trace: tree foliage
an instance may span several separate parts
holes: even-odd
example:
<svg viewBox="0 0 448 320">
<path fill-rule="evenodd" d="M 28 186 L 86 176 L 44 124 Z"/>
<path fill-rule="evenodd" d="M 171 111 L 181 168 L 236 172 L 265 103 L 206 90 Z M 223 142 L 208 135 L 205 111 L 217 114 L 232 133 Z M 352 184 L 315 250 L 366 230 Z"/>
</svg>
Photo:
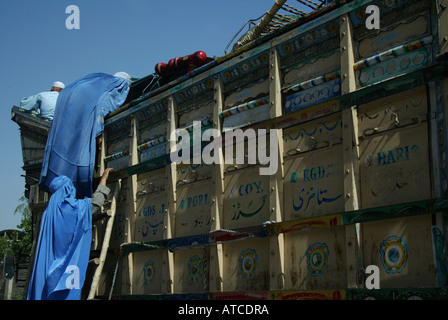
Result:
<svg viewBox="0 0 448 320">
<path fill-rule="evenodd" d="M 30 257 L 32 245 L 32 216 L 31 209 L 29 208 L 27 199 L 23 196 L 19 199 L 19 203 L 14 212 L 14 214 L 21 214 L 21 221 L 17 228 L 20 232 L 15 232 L 10 236 L 0 237 L 0 256 L 3 260 L 4 254 L 13 254 L 16 258 L 16 263 L 24 263 L 28 261 Z"/>
</svg>

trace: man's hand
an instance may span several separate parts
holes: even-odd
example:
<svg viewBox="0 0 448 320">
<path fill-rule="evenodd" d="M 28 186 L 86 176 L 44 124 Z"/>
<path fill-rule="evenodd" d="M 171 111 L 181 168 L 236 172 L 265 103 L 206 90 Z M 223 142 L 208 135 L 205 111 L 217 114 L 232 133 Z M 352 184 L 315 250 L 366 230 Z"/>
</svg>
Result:
<svg viewBox="0 0 448 320">
<path fill-rule="evenodd" d="M 99 183 L 99 184 L 106 185 L 108 177 L 109 177 L 109 173 L 113 172 L 115 170 L 112 168 L 106 168 L 102 175 L 101 179 Z"/>
</svg>

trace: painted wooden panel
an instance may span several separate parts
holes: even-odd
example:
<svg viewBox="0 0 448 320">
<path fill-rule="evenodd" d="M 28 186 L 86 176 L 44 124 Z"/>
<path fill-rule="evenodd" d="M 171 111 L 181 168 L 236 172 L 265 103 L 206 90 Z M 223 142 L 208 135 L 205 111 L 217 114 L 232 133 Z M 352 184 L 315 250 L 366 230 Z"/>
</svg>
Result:
<svg viewBox="0 0 448 320">
<path fill-rule="evenodd" d="M 423 48 L 412 51 L 402 55 L 392 58 L 369 67 L 365 68 L 358 72 L 359 76 L 359 82 L 361 86 L 366 86 L 403 74 L 408 73 L 428 65 L 431 55 L 430 47 L 423 47 Z"/>
<path fill-rule="evenodd" d="M 22 134 L 21 139 L 21 143 L 23 160 L 24 164 L 33 164 L 42 162 L 44 156 L 44 152 L 46 140 L 42 141 L 36 141 L 35 136 L 34 138 L 35 133 L 30 133 L 26 135 Z"/>
<path fill-rule="evenodd" d="M 401 126 L 412 125 L 424 120 L 428 111 L 427 101 L 426 88 L 422 86 L 388 97 L 377 100 L 367 104 L 358 106 L 358 129 L 360 137 L 364 136 L 366 137 L 374 133 L 396 128 Z"/>
<path fill-rule="evenodd" d="M 331 51 L 339 47 L 339 27 L 340 29 L 339 19 L 334 19 L 336 20 L 329 21 L 309 30 L 306 30 L 295 37 L 289 39 L 276 46 L 281 57 L 282 68 L 289 68 L 308 60 L 308 59 L 316 57 L 326 52 Z"/>
<path fill-rule="evenodd" d="M 140 162 L 151 160 L 166 154 L 166 142 L 163 140 L 167 140 L 167 126 L 165 121 L 163 121 L 153 124 L 147 127 L 140 128 L 139 132 L 138 145 L 141 145 L 145 143 L 150 143 L 152 146 L 145 146 L 140 148 L 139 153 L 139 158 Z"/>
<path fill-rule="evenodd" d="M 161 143 L 143 150 L 139 152 L 140 158 L 140 162 L 143 162 L 158 158 L 165 155 L 166 153 L 167 145 L 166 141 Z"/>
<path fill-rule="evenodd" d="M 256 131 L 241 129 L 241 133 L 245 137 L 239 136 L 239 138 L 235 137 L 236 133 L 240 132 L 238 129 L 234 132 L 230 131 L 224 135 L 223 146 L 224 166 L 226 174 L 233 172 L 238 169 L 242 169 L 259 163 L 257 155 L 258 145 L 257 135 Z M 241 141 L 243 137 L 245 141 Z M 269 146 L 268 142 L 266 148 Z M 270 141 L 266 137 L 267 141 Z"/>
<path fill-rule="evenodd" d="M 201 234 L 205 234 L 210 231 L 211 221 L 211 215 L 210 211 L 211 203 L 211 190 L 213 190 L 211 181 L 208 179 L 206 180 L 183 185 L 177 187 L 177 205 L 178 203 L 175 219 L 175 236 L 178 237 Z"/>
<path fill-rule="evenodd" d="M 243 112 L 224 118 L 223 125 L 223 132 L 240 128 L 253 124 L 269 119 L 270 117 L 269 110 L 270 112 L 270 105 L 267 103 L 265 104 Z"/>
<path fill-rule="evenodd" d="M 168 208 L 167 201 L 167 195 L 165 191 L 151 193 L 150 195 L 137 198 L 137 207 L 134 236 L 134 241 L 143 242 L 147 242 L 162 239 L 164 233 L 165 221 L 167 214 L 166 209 Z"/>
<path fill-rule="evenodd" d="M 432 1 L 430 0 L 402 0 L 398 1 L 378 0 L 374 0 L 359 6 L 349 13 L 354 29 L 354 38 L 359 39 L 371 35 L 376 34 L 378 30 L 365 28 L 365 21 L 369 15 L 365 12 L 368 5 L 376 5 L 380 10 L 381 16 L 380 27 L 385 30 L 395 27 L 397 23 L 402 23 L 407 21 L 411 17 L 416 16 L 429 11 Z M 413 28 L 411 24 L 410 28 Z"/>
<path fill-rule="evenodd" d="M 196 120 L 201 119 L 207 116 L 212 116 L 213 112 L 213 108 L 214 104 L 213 100 L 210 100 L 204 104 L 204 106 L 197 107 L 193 109 L 188 109 L 181 113 L 179 115 L 178 127 L 184 127 L 188 125 L 192 124 L 192 122 Z"/>
<path fill-rule="evenodd" d="M 121 140 L 117 140 L 117 141 L 109 145 L 108 145 L 107 149 L 106 156 L 119 152 L 126 150 L 127 151 L 129 150 L 130 144 L 129 133 L 125 138 Z M 107 167 L 114 168 L 115 171 L 118 171 L 127 168 L 129 164 L 129 156 L 127 155 L 122 157 L 120 157 L 112 160 L 107 163 Z"/>
<path fill-rule="evenodd" d="M 269 289 L 269 283 L 270 279 L 269 274 L 269 239 L 256 239 L 251 239 L 228 243 L 223 245 L 224 266 L 223 275 L 223 291 L 263 291 Z"/>
<path fill-rule="evenodd" d="M 269 185 L 269 180 L 270 176 L 264 175 L 259 175 L 259 167 L 249 167 L 244 169 L 239 170 L 226 174 L 224 180 L 225 185 L 223 205 L 224 209 L 223 227 L 229 229 L 235 229 L 253 226 L 259 226 L 264 222 L 270 220 L 269 201 L 269 196 L 270 192 Z"/>
<path fill-rule="evenodd" d="M 429 14 L 426 12 L 416 17 L 412 17 L 406 21 L 402 21 L 386 29 L 383 29 L 378 33 L 373 34 L 359 41 L 355 58 L 358 59 L 365 58 L 405 43 L 421 38 L 426 35 L 428 35 L 430 31 L 429 20 Z"/>
<path fill-rule="evenodd" d="M 360 164 L 361 200 L 362 207 L 366 208 L 422 200 L 431 198 L 431 189 L 429 165 L 427 125 L 425 121 L 415 126 L 410 126 L 370 136 L 366 139 L 362 139 L 360 143 Z"/>
<path fill-rule="evenodd" d="M 186 183 L 190 183 L 198 181 L 201 181 L 205 179 L 211 178 L 212 167 L 211 165 L 207 165 L 203 163 L 199 164 L 185 164 L 181 163 L 177 165 L 177 186 L 181 186 Z"/>
<path fill-rule="evenodd" d="M 151 251 L 135 253 L 133 257 L 134 259 L 134 264 L 133 277 L 134 281 L 133 286 L 133 294 L 137 295 L 140 294 L 160 294 L 162 291 L 162 275 L 166 266 L 163 262 L 163 250 L 153 250 Z"/>
<path fill-rule="evenodd" d="M 142 125 L 142 127 L 146 127 L 164 120 L 167 118 L 168 99 L 159 99 L 155 101 L 153 99 L 145 100 L 140 103 L 134 107 L 135 114 Z"/>
<path fill-rule="evenodd" d="M 342 151 L 342 125 L 340 114 L 337 114 L 284 130 L 283 136 L 284 140 L 285 162 L 284 166 L 285 170 L 283 208 L 285 221 L 305 218 L 333 213 L 343 212 L 344 206 L 344 197 Z"/>
<path fill-rule="evenodd" d="M 167 126 L 165 121 L 163 121 L 151 125 L 146 127 L 139 128 L 139 131 L 138 144 L 141 144 L 147 141 L 149 141 L 163 135 L 166 135 L 166 130 Z"/>
<path fill-rule="evenodd" d="M 298 83 L 311 79 L 321 74 L 326 74 L 340 68 L 337 67 L 340 65 L 340 54 L 338 50 L 333 50 L 310 58 L 284 71 L 282 87 L 291 86 Z"/>
<path fill-rule="evenodd" d="M 137 206 L 135 218 L 135 225 L 133 237 L 133 241 L 140 242 L 147 242 L 157 240 L 161 240 L 164 234 L 166 221 L 167 217 L 168 201 L 166 190 L 166 168 L 144 174 L 138 176 L 136 195 Z"/>
<path fill-rule="evenodd" d="M 185 250 L 176 250 L 174 253 L 174 293 L 199 293 L 208 291 L 208 275 L 209 273 L 208 268 L 209 264 L 208 259 L 208 250 L 203 248 L 193 249 Z"/>
<path fill-rule="evenodd" d="M 424 215 L 383 221 L 363 223 L 362 228 L 364 259 L 365 265 L 375 265 L 379 267 L 380 273 L 380 288 L 432 287 L 437 286 L 436 275 L 436 268 L 434 264 L 431 215 Z"/>
<path fill-rule="evenodd" d="M 342 289 L 346 287 L 347 280 L 346 275 L 346 256 L 345 252 L 346 248 L 345 230 L 343 226 L 302 232 L 293 232 L 285 234 L 284 238 L 285 242 L 285 290 L 317 290 Z"/>
<path fill-rule="evenodd" d="M 295 93 L 291 94 L 285 98 L 285 113 L 293 112 L 294 111 L 304 109 L 310 106 L 329 100 L 338 96 L 341 94 L 341 81 L 339 78 L 332 80 L 311 88 L 299 91 Z"/>
<path fill-rule="evenodd" d="M 213 98 L 214 78 L 210 77 L 204 79 L 204 74 L 198 77 L 199 80 L 190 86 L 188 81 L 187 81 L 175 88 L 174 98 L 177 104 L 177 110 L 180 112 L 188 111 L 189 110 L 199 108 L 208 104 Z"/>
<path fill-rule="evenodd" d="M 254 52 L 250 53 L 243 62 L 239 62 L 223 71 L 220 71 L 220 75 L 224 85 L 238 80 L 244 78 L 249 79 L 249 82 L 253 82 L 249 78 L 254 76 L 257 73 L 255 72 L 267 66 L 269 62 L 269 54 L 267 51 L 259 52 L 261 50 L 254 50 Z M 236 59 L 235 61 L 240 61 Z"/>
<path fill-rule="evenodd" d="M 255 82 L 242 87 L 227 95 L 224 100 L 224 110 L 262 97 L 268 95 L 269 91 L 269 79 L 263 78 Z"/>
</svg>

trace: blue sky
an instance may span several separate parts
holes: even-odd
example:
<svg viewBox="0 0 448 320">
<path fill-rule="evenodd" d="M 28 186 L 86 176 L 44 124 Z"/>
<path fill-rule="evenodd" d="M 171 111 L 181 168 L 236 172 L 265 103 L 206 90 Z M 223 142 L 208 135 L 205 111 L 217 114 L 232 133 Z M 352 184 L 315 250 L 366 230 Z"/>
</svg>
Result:
<svg viewBox="0 0 448 320">
<path fill-rule="evenodd" d="M 24 191 L 23 164 L 18 125 L 11 120 L 11 108 L 19 103 L 20 99 L 49 89 L 54 81 L 62 81 L 67 85 L 85 75 L 94 72 L 114 73 L 118 71 L 124 71 L 135 77 L 143 77 L 154 72 L 154 64 L 202 50 L 209 56 L 222 56 L 228 43 L 247 20 L 259 17 L 274 5 L 274 0 L 135 0 L 78 0 L 21 0 L 3 2 L 0 10 L 0 137 L 1 141 L 0 230 L 17 227 L 21 218 L 13 213 Z M 68 30 L 64 24 L 69 15 L 65 13 L 66 7 L 73 4 L 80 9 L 80 30 Z M 298 2 L 292 1 L 292 5 L 300 9 Z"/>
</svg>

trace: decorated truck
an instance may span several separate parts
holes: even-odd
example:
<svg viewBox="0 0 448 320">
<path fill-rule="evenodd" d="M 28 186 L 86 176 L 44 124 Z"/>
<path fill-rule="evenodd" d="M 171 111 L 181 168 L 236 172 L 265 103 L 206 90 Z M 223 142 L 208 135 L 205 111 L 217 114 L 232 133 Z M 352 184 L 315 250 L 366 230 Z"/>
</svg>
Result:
<svg viewBox="0 0 448 320">
<path fill-rule="evenodd" d="M 107 181 L 112 193 L 100 216 L 94 217 L 91 257 L 83 294 L 84 299 L 307 299 L 448 299 L 447 239 L 448 207 L 447 111 L 448 87 L 448 0 L 406 0 L 302 1 L 310 10 L 298 10 L 291 1 L 277 0 L 262 19 L 235 42 L 231 52 L 211 59 L 202 51 L 157 65 L 153 74 L 133 82 L 126 103 L 107 117 L 96 169 L 99 176 L 108 166 L 116 170 Z M 14 106 L 11 117 L 21 128 L 26 190 L 37 229 L 49 196 L 37 188 L 43 154 L 50 124 Z M 180 140 L 186 141 L 181 162 L 174 159 Z M 277 168 L 261 175 L 268 155 Z M 234 139 L 236 131 L 248 135 L 242 139 Z M 204 137 L 206 132 L 214 134 L 212 139 Z M 271 150 L 262 157 L 259 150 Z M 221 146 L 210 151 L 211 143 Z M 205 154 L 217 161 L 206 161 Z"/>
</svg>

